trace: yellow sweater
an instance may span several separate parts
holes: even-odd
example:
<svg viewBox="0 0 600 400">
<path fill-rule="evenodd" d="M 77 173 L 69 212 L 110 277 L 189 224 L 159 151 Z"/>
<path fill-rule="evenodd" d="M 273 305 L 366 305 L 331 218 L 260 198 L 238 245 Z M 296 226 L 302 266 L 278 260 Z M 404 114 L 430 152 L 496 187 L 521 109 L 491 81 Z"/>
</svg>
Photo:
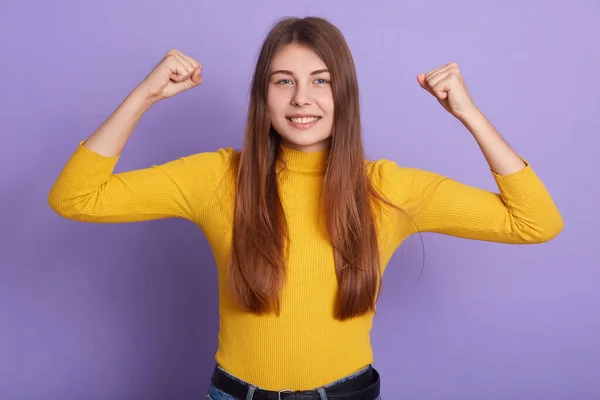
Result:
<svg viewBox="0 0 600 400">
<path fill-rule="evenodd" d="M 203 230 L 214 253 L 218 270 L 220 327 L 216 362 L 233 374 L 262 388 L 273 390 L 288 388 L 297 390 L 314 388 L 352 373 L 373 361 L 370 337 L 373 314 L 342 322 L 335 320 L 332 315 L 337 284 L 331 246 L 318 221 L 323 216 L 316 204 L 323 180 L 323 169 L 327 151 L 306 153 L 282 147 L 289 171 L 280 178 L 280 191 L 291 237 L 287 282 L 281 298 L 281 316 L 257 316 L 239 311 L 224 288 L 224 277 L 231 246 L 235 170 L 231 166 L 232 148 L 197 154 L 145 169 L 114 174 L 113 170 L 119 157 L 104 157 L 84 147 L 81 142 L 63 170 L 49 194 L 49 204 L 59 215 L 73 220 L 102 223 L 119 223 L 174 217 L 189 219 Z M 473 239 L 509 243 L 540 243 L 551 239 L 563 229 L 562 219 L 549 194 L 530 166 L 507 176 L 492 175 L 498 186 L 500 194 L 468 186 L 431 172 L 398 166 L 395 162 L 383 160 L 367 161 L 368 171 L 375 187 L 391 200 L 412 215 L 414 224 L 393 213 L 382 212 L 376 219 L 383 271 L 394 251 L 406 237 L 420 230 Z"/>
</svg>

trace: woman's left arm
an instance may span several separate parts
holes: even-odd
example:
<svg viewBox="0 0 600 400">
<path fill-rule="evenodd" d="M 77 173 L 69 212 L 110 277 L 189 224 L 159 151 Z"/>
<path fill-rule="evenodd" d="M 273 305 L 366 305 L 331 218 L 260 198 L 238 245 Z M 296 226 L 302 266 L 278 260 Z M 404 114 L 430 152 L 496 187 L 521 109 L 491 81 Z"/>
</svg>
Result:
<svg viewBox="0 0 600 400">
<path fill-rule="evenodd" d="M 469 238 L 514 243 L 536 243 L 548 241 L 560 233 L 564 227 L 560 213 L 543 183 L 528 164 L 508 144 L 473 102 L 456 63 L 451 63 L 416 77 L 419 84 L 436 98 L 443 107 L 466 127 L 476 140 L 489 166 L 499 189 L 499 194 L 468 186 L 442 176 L 424 171 L 409 169 L 397 169 L 405 173 L 393 174 L 399 179 L 394 186 L 399 187 L 409 175 L 413 190 L 410 196 L 420 197 L 426 205 L 416 216 L 417 225 L 426 230 Z"/>
<path fill-rule="evenodd" d="M 417 79 L 422 88 L 431 93 L 446 110 L 463 124 L 472 134 L 480 148 L 492 171 L 499 175 L 508 175 L 525 168 L 526 164 L 522 159 L 508 144 L 475 104 L 469 93 L 464 80 L 457 64 L 453 62 L 424 74 L 420 74 Z"/>
</svg>

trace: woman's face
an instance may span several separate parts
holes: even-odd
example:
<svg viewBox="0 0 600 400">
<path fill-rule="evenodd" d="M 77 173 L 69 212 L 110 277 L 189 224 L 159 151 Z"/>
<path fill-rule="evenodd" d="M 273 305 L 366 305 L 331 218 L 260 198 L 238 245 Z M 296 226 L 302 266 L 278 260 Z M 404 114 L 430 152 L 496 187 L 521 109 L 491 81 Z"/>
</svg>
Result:
<svg viewBox="0 0 600 400">
<path fill-rule="evenodd" d="M 282 138 L 282 145 L 301 151 L 319 151 L 329 147 L 331 133 L 333 128 L 334 108 L 333 95 L 330 81 L 331 77 L 323 60 L 312 50 L 304 46 L 296 44 L 290 44 L 280 50 L 273 59 L 270 71 L 267 99 L 268 110 L 272 126 Z"/>
</svg>

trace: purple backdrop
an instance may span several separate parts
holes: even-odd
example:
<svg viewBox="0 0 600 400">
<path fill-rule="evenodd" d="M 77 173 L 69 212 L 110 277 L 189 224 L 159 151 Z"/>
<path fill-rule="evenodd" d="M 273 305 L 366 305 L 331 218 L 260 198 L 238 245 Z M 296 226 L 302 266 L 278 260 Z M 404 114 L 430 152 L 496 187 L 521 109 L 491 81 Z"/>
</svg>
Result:
<svg viewBox="0 0 600 400">
<path fill-rule="evenodd" d="M 191 153 L 241 145 L 251 70 L 260 44 L 271 23 L 280 16 L 324 15 L 342 29 L 354 53 L 360 81 L 366 146 L 371 159 L 385 157 L 405 165 L 434 170 L 469 184 L 496 190 L 487 165 L 473 139 L 416 81 L 417 74 L 456 60 L 478 105 L 519 153 L 529 160 L 555 198 L 565 220 L 565 230 L 552 242 L 535 246 L 510 246 L 424 234 L 425 270 L 419 281 L 423 253 L 419 236 L 409 238 L 394 257 L 387 271 L 372 336 L 377 368 L 382 372 L 382 396 L 391 399 L 600 399 L 600 276 L 596 254 L 599 222 L 597 164 L 600 59 L 598 53 L 600 6 L 595 1 L 551 2 L 384 1 L 367 3 L 359 1 L 99 1 L 0 1 L 1 78 L 0 95 L 0 230 L 0 399 L 104 399 L 151 400 L 204 398 L 216 352 L 218 326 L 216 273 L 212 254 L 200 230 L 189 222 L 170 220 L 121 225 L 90 225 L 60 219 L 47 205 L 47 193 L 78 141 L 87 138 L 172 46 L 203 62 L 204 85 L 156 105 L 142 120 L 126 148 L 116 171 L 145 167 Z"/>
</svg>

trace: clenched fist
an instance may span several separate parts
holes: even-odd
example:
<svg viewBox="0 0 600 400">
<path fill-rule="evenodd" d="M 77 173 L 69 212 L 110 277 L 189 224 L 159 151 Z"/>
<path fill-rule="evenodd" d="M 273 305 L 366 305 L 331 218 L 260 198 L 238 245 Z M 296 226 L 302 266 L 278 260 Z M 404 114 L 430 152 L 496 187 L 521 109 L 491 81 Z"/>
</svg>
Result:
<svg viewBox="0 0 600 400">
<path fill-rule="evenodd" d="M 454 61 L 448 64 L 432 70 L 425 74 L 418 74 L 417 80 L 421 87 L 431 93 L 446 110 L 458 119 L 463 119 L 472 113 L 476 112 L 477 108 L 468 90 L 458 65 Z"/>
<path fill-rule="evenodd" d="M 150 73 L 138 87 L 148 99 L 154 102 L 171 97 L 183 91 L 200 85 L 203 81 L 201 75 L 202 65 L 189 56 L 177 50 L 173 49 L 168 51 L 161 61 Z"/>
</svg>

